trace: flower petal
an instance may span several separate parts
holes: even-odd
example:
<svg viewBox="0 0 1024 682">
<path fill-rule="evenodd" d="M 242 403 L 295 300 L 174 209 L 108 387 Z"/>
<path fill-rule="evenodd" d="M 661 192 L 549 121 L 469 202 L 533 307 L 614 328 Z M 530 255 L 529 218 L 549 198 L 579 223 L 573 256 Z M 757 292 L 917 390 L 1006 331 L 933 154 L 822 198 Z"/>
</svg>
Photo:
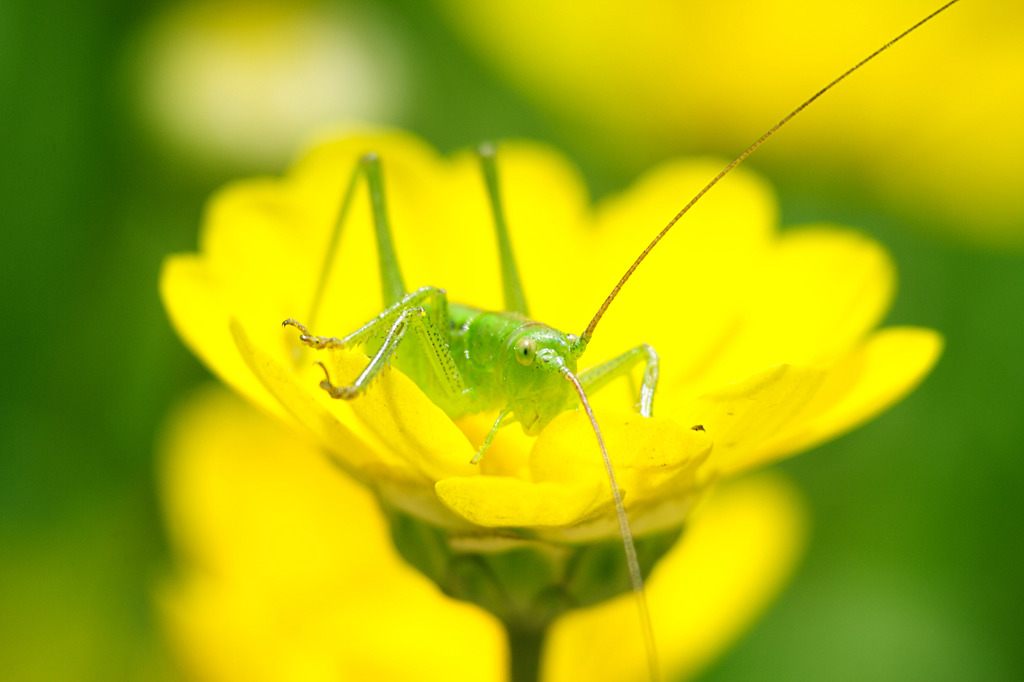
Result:
<svg viewBox="0 0 1024 682">
<path fill-rule="evenodd" d="M 738 172 L 698 204 L 651 253 L 609 309 L 588 349 L 588 361 L 611 357 L 643 342 L 653 345 L 664 357 L 663 382 L 671 383 L 678 374 L 691 374 L 732 326 L 745 292 L 745 276 L 772 245 L 778 210 L 769 185 L 752 173 Z M 647 173 L 623 193 L 605 200 L 597 207 L 597 231 L 586 242 L 580 257 L 582 270 L 573 289 L 581 292 L 567 299 L 581 321 L 571 331 L 581 332 L 610 290 L 645 247 L 691 197 L 725 164 L 716 160 L 690 160 L 667 163 Z"/>
<path fill-rule="evenodd" d="M 535 441 L 530 455 L 529 480 L 507 476 L 483 476 L 450 478 L 438 482 L 435 488 L 440 500 L 457 514 L 476 524 L 488 527 L 530 527 L 544 529 L 565 529 L 567 533 L 554 535 L 563 539 L 605 538 L 617 536 L 619 532 L 603 460 L 588 419 L 581 412 L 569 411 L 556 418 Z M 670 420 L 600 412 L 598 418 L 617 480 L 628 509 L 657 504 L 667 497 L 672 498 L 696 494 L 696 471 L 711 450 L 711 443 L 706 434 L 683 427 Z M 683 519 L 672 519 L 677 526 Z"/>
<path fill-rule="evenodd" d="M 604 491 L 596 480 L 574 485 L 552 482 L 535 483 L 508 476 L 477 476 L 473 477 L 452 477 L 437 482 L 435 488 L 438 498 L 454 512 L 474 524 L 486 527 L 523 527 L 542 528 L 567 526 L 577 523 L 598 508 L 604 496 Z"/>
<path fill-rule="evenodd" d="M 799 496 L 787 480 L 776 475 L 762 475 L 718 489 L 675 547 L 660 562 L 647 581 L 647 597 L 664 676 L 668 679 L 690 678 L 703 668 L 747 627 L 779 591 L 792 572 L 804 543 L 806 521 Z M 634 600 L 628 594 L 601 605 L 567 614 L 555 623 L 548 638 L 542 676 L 551 682 L 566 680 L 620 681 L 646 679 L 645 655 Z"/>
<path fill-rule="evenodd" d="M 169 633 L 187 674 L 214 682 L 279 682 L 286 679 L 313 682 L 346 679 L 402 680 L 505 679 L 506 639 L 500 624 L 480 609 L 448 599 L 396 555 L 384 519 L 371 495 L 328 464 L 321 453 L 290 431 L 220 390 L 209 390 L 187 405 L 172 420 L 163 454 L 163 496 L 172 540 L 183 560 L 176 580 L 162 590 L 160 602 Z M 395 642 L 401 642 L 401 656 L 395 656 Z"/>
<path fill-rule="evenodd" d="M 250 371 L 238 353 L 228 325 L 228 307 L 219 279 L 211 273 L 200 258 L 191 254 L 169 256 L 163 263 L 160 279 L 160 295 L 171 322 L 179 336 L 209 369 L 234 389 L 271 413 L 281 414 L 280 405 L 266 390 Z"/>
<path fill-rule="evenodd" d="M 777 365 L 743 380 L 704 395 L 681 410 L 686 419 L 703 426 L 715 445 L 705 476 L 715 476 L 721 473 L 734 471 L 759 443 L 775 436 L 797 417 L 816 394 L 824 378 L 824 370 L 788 365 Z"/>
<path fill-rule="evenodd" d="M 831 361 L 852 349 L 881 319 L 890 306 L 895 286 L 895 271 L 890 256 L 877 242 L 858 232 L 834 227 L 816 227 L 787 231 L 761 264 L 743 275 L 745 289 L 738 325 L 713 356 L 702 358 L 702 365 L 682 388 L 698 392 L 740 379 L 764 368 L 781 363 L 808 365 Z"/>
<path fill-rule="evenodd" d="M 377 314 L 384 305 L 379 297 L 364 293 L 378 289 L 377 259 L 365 183 L 360 183 L 328 277 L 321 310 L 311 310 L 330 238 L 336 223 L 342 195 L 361 155 L 376 150 L 382 158 L 389 210 L 395 230 L 400 262 L 429 263 L 432 259 L 423 257 L 422 233 L 435 236 L 450 224 L 444 211 L 436 210 L 455 192 L 445 184 L 449 176 L 437 154 L 421 141 L 409 135 L 388 132 L 355 135 L 313 148 L 286 177 L 235 182 L 218 192 L 208 205 L 200 238 L 200 254 L 168 257 L 161 278 L 161 293 L 174 325 L 188 345 L 219 375 L 254 398 L 268 402 L 235 354 L 227 352 L 232 344 L 226 324 L 230 315 L 244 321 L 252 337 L 266 350 L 292 350 L 281 342 L 280 321 L 292 317 L 314 325 L 314 332 L 343 336 Z"/>
<path fill-rule="evenodd" d="M 239 352 L 254 373 L 297 421 L 309 428 L 349 471 L 373 484 L 384 496 L 404 509 L 445 525 L 451 525 L 453 519 L 434 499 L 431 488 L 433 481 L 443 476 L 474 473 L 474 468 L 469 463 L 474 453 L 460 430 L 406 377 L 396 370 L 384 371 L 367 393 L 351 401 L 334 400 L 318 386 L 322 376 L 314 366 L 303 372 L 291 370 L 253 343 L 240 322 L 232 320 L 232 328 Z M 355 376 L 369 362 L 362 354 L 335 352 L 328 355 L 332 376 Z"/>
<path fill-rule="evenodd" d="M 587 230 L 590 207 L 588 190 L 578 170 L 559 152 L 547 146 L 525 141 L 513 140 L 499 143 L 496 156 L 501 195 L 513 250 L 531 317 L 558 326 L 575 322 L 575 317 L 566 318 L 566 309 L 574 299 L 560 294 L 571 290 L 585 264 L 579 262 L 580 245 L 592 234 Z M 458 199 L 449 203 L 458 231 L 450 235 L 446 228 L 443 244 L 434 244 L 434 250 L 447 260 L 447 252 L 457 247 L 458 260 L 449 269 L 439 272 L 429 263 L 431 272 L 437 279 L 431 283 L 448 289 L 452 301 L 468 303 L 492 310 L 503 309 L 500 270 L 491 211 L 484 188 L 480 162 L 473 153 L 463 152 L 450 160 L 453 179 L 451 192 Z M 486 292 L 494 292 L 487 298 L 481 298 L 481 285 Z"/>
<path fill-rule="evenodd" d="M 334 408 L 344 402 L 374 436 L 408 465 L 432 481 L 448 476 L 477 474 L 477 468 L 470 463 L 475 451 L 465 436 L 439 407 L 433 403 L 411 379 L 393 366 L 381 371 L 364 394 L 350 401 L 333 400 L 323 390 L 319 391 L 320 404 Z M 370 361 L 364 355 L 341 350 L 331 350 L 321 356 L 329 369 L 330 375 L 339 385 L 358 376 Z"/>
<path fill-rule="evenodd" d="M 937 361 L 943 346 L 942 336 L 932 330 L 906 327 L 886 328 L 874 334 L 854 353 L 830 367 L 818 392 L 799 417 L 774 437 L 762 443 L 744 459 L 732 461 L 730 472 L 761 465 L 805 450 L 837 436 L 872 418 L 903 398 L 921 382 Z"/>
</svg>

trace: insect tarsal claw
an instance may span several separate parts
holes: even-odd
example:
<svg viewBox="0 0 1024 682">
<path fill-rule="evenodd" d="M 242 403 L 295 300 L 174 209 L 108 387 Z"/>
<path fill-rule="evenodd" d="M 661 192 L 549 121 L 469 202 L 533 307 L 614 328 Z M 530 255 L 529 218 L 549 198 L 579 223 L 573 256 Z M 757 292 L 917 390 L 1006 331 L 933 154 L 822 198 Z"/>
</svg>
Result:
<svg viewBox="0 0 1024 682">
<path fill-rule="evenodd" d="M 337 386 L 332 383 L 326 366 L 321 361 L 315 361 L 315 365 L 319 366 L 324 373 L 325 377 L 318 385 L 329 394 L 333 399 L 351 400 L 360 394 L 360 388 L 354 385 L 344 386 Z"/>
<path fill-rule="evenodd" d="M 292 318 L 288 318 L 281 323 L 282 327 L 286 327 L 291 326 L 296 328 L 304 335 L 309 335 L 308 329 L 302 324 L 296 320 Z"/>
</svg>

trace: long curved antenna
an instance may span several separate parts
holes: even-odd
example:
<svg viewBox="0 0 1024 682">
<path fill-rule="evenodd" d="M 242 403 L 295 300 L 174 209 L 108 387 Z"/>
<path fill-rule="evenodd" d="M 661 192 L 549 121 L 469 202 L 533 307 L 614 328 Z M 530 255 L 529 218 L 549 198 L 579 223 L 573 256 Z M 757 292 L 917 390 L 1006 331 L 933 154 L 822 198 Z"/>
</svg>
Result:
<svg viewBox="0 0 1024 682">
<path fill-rule="evenodd" d="M 682 208 L 654 238 L 633 263 L 615 286 L 577 341 L 584 348 L 591 338 L 597 325 L 610 305 L 626 282 L 654 248 L 670 230 L 692 207 L 699 200 L 726 175 L 743 161 L 788 122 L 815 101 L 843 80 L 914 31 L 959 1 L 951 0 L 877 49 L 837 77 L 783 118 L 723 169 Z"/>
<path fill-rule="evenodd" d="M 599 427 L 584 390 L 577 378 L 568 368 L 563 366 L 559 371 L 574 386 L 586 414 L 590 421 L 600 449 L 611 489 L 617 515 L 619 527 L 625 551 L 632 590 L 636 599 L 641 623 L 649 670 L 650 679 L 655 682 L 661 679 L 656 646 L 644 585 L 632 533 L 617 480 Z"/>
</svg>

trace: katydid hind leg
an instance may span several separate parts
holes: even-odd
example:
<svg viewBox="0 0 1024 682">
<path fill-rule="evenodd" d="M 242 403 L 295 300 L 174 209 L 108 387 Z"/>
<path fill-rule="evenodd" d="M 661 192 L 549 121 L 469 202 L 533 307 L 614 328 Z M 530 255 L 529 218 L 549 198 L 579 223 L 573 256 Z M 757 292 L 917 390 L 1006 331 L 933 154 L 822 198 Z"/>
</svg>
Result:
<svg viewBox="0 0 1024 682">
<path fill-rule="evenodd" d="M 370 152 L 362 156 L 357 162 L 348 180 L 335 223 L 325 250 L 319 274 L 306 319 L 310 327 L 315 326 L 332 272 L 334 262 L 360 179 L 365 178 L 368 189 L 377 245 L 382 297 L 385 309 L 399 302 L 407 293 L 394 247 L 386 208 L 381 161 L 376 153 Z"/>
<path fill-rule="evenodd" d="M 322 302 L 332 270 L 332 266 L 351 207 L 358 182 L 363 173 L 363 165 L 361 159 L 355 166 L 349 178 L 337 217 L 324 253 L 315 291 L 312 297 L 309 310 L 306 319 L 310 326 L 315 326 Z M 302 325 L 298 325 L 305 336 L 310 336 Z"/>
<path fill-rule="evenodd" d="M 518 313 L 528 317 L 529 313 L 511 242 L 501 195 L 497 166 L 495 145 L 491 143 L 482 143 L 476 150 L 481 163 L 481 168 L 492 212 L 499 255 L 503 289 L 505 311 Z"/>
<path fill-rule="evenodd" d="M 407 293 L 395 251 L 385 204 L 383 176 L 380 158 L 377 154 L 372 152 L 363 156 L 361 161 L 367 180 L 370 196 L 374 226 L 377 242 L 382 294 L 385 307 L 390 307 L 403 299 Z"/>
</svg>

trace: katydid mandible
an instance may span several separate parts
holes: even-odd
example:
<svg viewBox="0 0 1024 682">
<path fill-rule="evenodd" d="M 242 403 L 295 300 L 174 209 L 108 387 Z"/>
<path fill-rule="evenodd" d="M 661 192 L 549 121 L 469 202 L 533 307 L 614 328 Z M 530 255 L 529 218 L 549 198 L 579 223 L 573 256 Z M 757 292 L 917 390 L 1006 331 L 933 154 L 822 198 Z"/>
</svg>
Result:
<svg viewBox="0 0 1024 682">
<path fill-rule="evenodd" d="M 379 257 L 385 311 L 344 338 L 315 335 L 295 318 L 282 323 L 299 329 L 301 343 L 316 349 L 364 348 L 371 357 L 365 369 L 349 384 L 336 384 L 321 362 L 325 377 L 319 385 L 334 398 L 349 400 L 370 389 L 375 376 L 392 360 L 399 345 L 404 343 L 400 366 L 450 418 L 498 409 L 498 416 L 472 461 L 480 460 L 498 429 L 518 421 L 527 435 L 537 435 L 560 413 L 582 406 L 592 426 L 609 480 L 627 561 L 632 590 L 637 600 L 651 679 L 661 679 L 655 644 L 642 578 L 622 494 L 587 396 L 614 380 L 631 374 L 638 365 L 644 366 L 637 399 L 639 414 L 651 417 L 658 378 L 658 355 L 652 347 L 642 343 L 618 356 L 578 373 L 577 365 L 606 310 L 647 255 L 700 198 L 790 120 L 848 76 L 956 2 L 951 0 L 849 68 L 779 121 L 704 186 L 668 223 L 630 265 L 581 335 L 567 334 L 529 318 L 501 202 L 494 146 L 485 143 L 478 150 L 498 243 L 505 311 L 492 312 L 448 301 L 444 288 L 426 287 L 407 292 L 392 243 L 385 204 L 381 160 L 371 150 L 357 162 L 343 199 L 340 214 L 326 254 L 310 317 L 318 309 L 331 259 L 360 177 L 368 184 Z"/>
</svg>

